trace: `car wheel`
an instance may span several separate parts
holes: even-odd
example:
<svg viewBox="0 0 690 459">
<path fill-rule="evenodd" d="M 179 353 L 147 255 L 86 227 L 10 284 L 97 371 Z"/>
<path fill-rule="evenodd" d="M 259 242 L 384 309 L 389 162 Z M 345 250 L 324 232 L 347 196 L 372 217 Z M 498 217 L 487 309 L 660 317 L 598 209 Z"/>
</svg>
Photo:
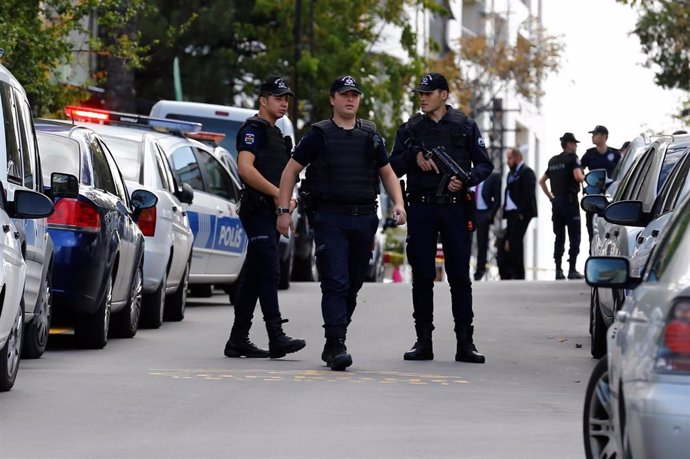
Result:
<svg viewBox="0 0 690 459">
<path fill-rule="evenodd" d="M 75 326 L 75 336 L 77 344 L 80 348 L 99 349 L 106 347 L 110 325 L 112 301 L 113 280 L 111 274 L 107 278 L 106 289 L 102 301 L 97 310 L 94 314 L 82 316 L 78 317 Z"/>
<path fill-rule="evenodd" d="M 197 284 L 189 286 L 190 293 L 189 291 L 190 296 L 197 297 L 201 297 L 205 298 L 212 297 L 213 293 L 212 284 Z"/>
<path fill-rule="evenodd" d="M 278 289 L 282 290 L 289 289 L 290 285 L 290 279 L 291 279 L 294 260 L 294 250 L 292 250 L 287 257 L 286 260 L 280 262 L 280 274 L 278 286 Z"/>
<path fill-rule="evenodd" d="M 607 327 L 603 319 L 598 299 L 598 293 L 593 293 L 593 301 L 591 315 L 591 355 L 595 358 L 601 358 L 606 354 L 607 348 L 606 337 Z"/>
<path fill-rule="evenodd" d="M 608 366 L 607 358 L 602 358 L 595 367 L 589 381 L 586 392 L 583 421 L 584 446 L 587 459 L 602 458 L 621 458 L 620 453 L 617 449 L 612 413 L 612 399 L 609 381 Z"/>
<path fill-rule="evenodd" d="M 186 305 L 187 293 L 189 282 L 190 262 L 188 262 L 177 289 L 175 292 L 166 299 L 164 314 L 164 319 L 170 321 L 180 321 L 184 319 Z"/>
<path fill-rule="evenodd" d="M 0 392 L 7 391 L 13 387 L 18 370 L 21 357 L 24 327 L 24 316 L 23 299 L 22 299 L 8 336 L 4 347 L 0 351 Z"/>
<path fill-rule="evenodd" d="M 24 336 L 24 340 L 22 353 L 22 357 L 30 359 L 39 358 L 45 351 L 49 337 L 52 314 L 52 265 L 48 270 L 45 278 L 41 286 L 38 304 L 33 320 L 27 326 Z"/>
<path fill-rule="evenodd" d="M 127 306 L 113 317 L 114 321 L 113 331 L 116 337 L 131 338 L 135 336 L 137 331 L 141 312 L 142 302 L 143 266 L 143 258 L 141 258 L 136 269 L 131 283 Z"/>
<path fill-rule="evenodd" d="M 167 273 L 164 272 L 161 283 L 157 289 L 152 293 L 143 296 L 140 323 L 143 327 L 156 329 L 161 326 L 164 318 L 165 302 L 165 290 L 167 282 Z"/>
</svg>

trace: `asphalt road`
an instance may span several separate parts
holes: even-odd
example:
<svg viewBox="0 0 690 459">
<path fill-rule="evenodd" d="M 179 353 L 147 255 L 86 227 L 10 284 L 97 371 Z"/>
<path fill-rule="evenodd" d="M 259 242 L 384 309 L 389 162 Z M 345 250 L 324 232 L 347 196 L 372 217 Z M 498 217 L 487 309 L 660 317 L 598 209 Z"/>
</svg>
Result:
<svg viewBox="0 0 690 459">
<path fill-rule="evenodd" d="M 406 363 L 401 356 L 414 342 L 409 284 L 365 284 L 347 341 L 355 363 L 346 373 L 332 372 L 319 361 L 323 343 L 320 310 L 320 292 L 316 284 L 297 283 L 279 296 L 288 334 L 307 339 L 307 348 L 282 360 L 227 359 L 222 354 L 234 312 L 221 294 L 207 300 L 193 299 L 183 323 L 165 323 L 160 330 L 140 330 L 134 339 L 110 341 L 104 351 L 74 349 L 72 335 L 51 335 L 50 351 L 37 361 L 23 360 L 14 390 L 0 395 L 0 458 L 29 457 L 162 457 L 320 458 L 583 458 L 581 418 L 585 387 L 595 361 L 590 357 L 588 331 L 588 290 L 583 282 L 475 282 L 475 343 L 488 358 L 485 366 L 454 362 L 454 339 L 447 284 L 436 285 L 435 361 Z M 251 338 L 259 345 L 267 344 L 262 320 L 256 321 Z"/>
</svg>

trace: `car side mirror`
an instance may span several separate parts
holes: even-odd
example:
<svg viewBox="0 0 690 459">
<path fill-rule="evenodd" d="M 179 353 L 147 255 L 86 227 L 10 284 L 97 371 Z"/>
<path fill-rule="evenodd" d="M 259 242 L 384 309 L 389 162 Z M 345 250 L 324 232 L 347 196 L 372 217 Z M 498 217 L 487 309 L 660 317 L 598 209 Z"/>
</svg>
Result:
<svg viewBox="0 0 690 459">
<path fill-rule="evenodd" d="M 79 181 L 77 177 L 73 175 L 55 172 L 51 173 L 51 193 L 53 197 L 59 197 L 76 198 L 79 194 Z"/>
<path fill-rule="evenodd" d="M 187 183 L 183 183 L 179 190 L 175 193 L 176 197 L 183 203 L 188 204 L 192 204 L 194 197 L 194 191 L 192 187 Z"/>
<path fill-rule="evenodd" d="M 53 203 L 50 198 L 38 192 L 27 190 L 16 190 L 14 194 L 14 200 L 11 204 L 11 211 L 9 213 L 12 218 L 20 218 L 29 219 L 44 218 L 50 216 L 53 211 Z"/>
<path fill-rule="evenodd" d="M 603 212 L 609 204 L 608 200 L 605 195 L 599 194 L 593 194 L 585 196 L 581 199 L 580 205 L 583 210 L 587 212 L 594 213 L 601 216 Z"/>
<path fill-rule="evenodd" d="M 646 226 L 646 220 L 645 215 L 642 209 L 642 201 L 620 201 L 610 204 L 605 210 L 603 215 L 607 222 L 620 225 L 642 227 Z"/>
<path fill-rule="evenodd" d="M 633 288 L 640 284 L 640 278 L 629 276 L 629 270 L 630 264 L 628 259 L 624 257 L 598 257 L 594 256 L 587 259 L 585 266 L 585 279 L 588 285 L 592 287 L 621 289 L 624 288 Z"/>
<path fill-rule="evenodd" d="M 133 214 L 132 218 L 136 222 L 142 210 L 147 209 L 153 207 L 157 204 L 158 200 L 157 196 L 148 190 L 138 189 L 133 192 L 130 199 L 133 210 Z"/>
<path fill-rule="evenodd" d="M 591 171 L 585 175 L 585 183 L 590 186 L 598 188 L 602 190 L 605 189 L 606 184 L 607 180 L 607 174 L 606 169 L 596 169 Z"/>
</svg>

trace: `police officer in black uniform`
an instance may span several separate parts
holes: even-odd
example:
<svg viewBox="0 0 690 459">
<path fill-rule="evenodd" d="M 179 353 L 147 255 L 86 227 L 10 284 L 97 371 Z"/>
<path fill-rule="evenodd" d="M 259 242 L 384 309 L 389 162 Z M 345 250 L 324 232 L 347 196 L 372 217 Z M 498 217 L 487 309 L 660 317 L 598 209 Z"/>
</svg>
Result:
<svg viewBox="0 0 690 459">
<path fill-rule="evenodd" d="M 290 192 L 300 171 L 308 165 L 302 189 L 309 192 L 308 214 L 315 232 L 316 256 L 321 282 L 323 315 L 326 341 L 321 357 L 332 370 L 343 371 L 353 363 L 345 345 L 346 332 L 355 308 L 357 294 L 363 284 L 368 266 L 374 236 L 378 226 L 377 207 L 376 201 L 381 181 L 394 202 L 393 212 L 399 224 L 405 223 L 406 217 L 401 191 L 395 175 L 389 164 L 384 143 L 373 122 L 356 117 L 362 91 L 354 77 L 348 75 L 336 79 L 331 86 L 330 97 L 333 113 L 331 118 L 315 123 L 298 144 L 282 175 L 280 186 L 278 229 L 282 235 L 287 235 L 292 223 L 288 207 Z"/>
<path fill-rule="evenodd" d="M 587 168 L 590 171 L 597 169 L 605 169 L 609 178 L 613 178 L 613 173 L 621 157 L 619 150 L 608 146 L 607 143 L 609 132 L 605 126 L 598 125 L 588 133 L 592 134 L 592 142 L 595 146 L 587 150 L 581 159 L 581 165 L 583 169 Z M 593 235 L 593 219 L 594 213 L 590 212 L 586 212 L 586 223 L 590 245 Z"/>
<path fill-rule="evenodd" d="M 473 324 L 472 293 L 469 268 L 472 240 L 471 214 L 475 205 L 467 196 L 469 188 L 486 179 L 494 170 L 476 122 L 446 103 L 449 95 L 447 79 L 439 73 L 428 73 L 413 91 L 418 93 L 422 112 L 413 116 L 399 128 L 391 157 L 391 165 L 399 177 L 407 174 L 408 227 L 407 252 L 413 275 L 412 296 L 417 340 L 412 349 L 403 355 L 405 360 L 433 360 L 432 334 L 433 328 L 433 290 L 435 274 L 435 259 L 437 239 L 440 233 L 443 247 L 447 277 L 450 287 L 457 345 L 456 361 L 484 363 L 485 359 L 477 350 L 473 342 Z M 461 167 L 470 172 L 470 178 L 465 184 L 454 176 L 439 196 L 437 190 L 442 176 L 434 162 L 425 158 L 421 148 L 430 149 L 441 145 Z"/>
<path fill-rule="evenodd" d="M 304 348 L 306 344 L 304 340 L 291 338 L 284 333 L 282 327 L 283 320 L 279 309 L 277 289 L 280 275 L 278 242 L 279 236 L 276 230 L 276 213 L 280 176 L 292 150 L 291 137 L 284 136 L 275 124 L 287 111 L 290 97 L 293 93 L 282 78 L 274 75 L 269 77 L 261 86 L 259 100 L 260 106 L 258 114 L 248 119 L 238 131 L 236 143 L 238 154 L 238 170 L 245 187 L 239 209 L 240 218 L 249 240 L 246 258 L 235 303 L 235 317 L 230 336 L 226 344 L 224 354 L 229 357 L 279 358 Z M 269 350 L 260 349 L 249 340 L 249 332 L 257 299 L 260 303 L 269 339 Z M 294 208 L 294 200 L 289 207 Z"/>
<path fill-rule="evenodd" d="M 583 277 L 576 269 L 576 261 L 579 251 L 581 228 L 580 211 L 578 195 L 584 176 L 580 162 L 576 152 L 578 142 L 572 133 L 566 132 L 560 139 L 563 152 L 551 158 L 546 171 L 539 181 L 540 187 L 552 203 L 552 214 L 553 230 L 555 235 L 554 256 L 557 280 L 566 279 L 562 270 L 562 257 L 564 253 L 566 227 L 568 232 L 569 244 L 569 266 L 568 279 L 582 279 Z M 546 180 L 550 180 L 550 190 L 546 184 Z"/>
</svg>

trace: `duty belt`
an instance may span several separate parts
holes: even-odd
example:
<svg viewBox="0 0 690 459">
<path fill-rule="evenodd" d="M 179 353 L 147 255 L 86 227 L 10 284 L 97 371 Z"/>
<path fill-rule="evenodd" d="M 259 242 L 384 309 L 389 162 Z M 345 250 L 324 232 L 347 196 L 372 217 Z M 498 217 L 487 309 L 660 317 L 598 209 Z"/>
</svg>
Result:
<svg viewBox="0 0 690 459">
<path fill-rule="evenodd" d="M 329 212 L 341 214 L 357 216 L 358 215 L 367 215 L 376 214 L 377 207 L 377 203 L 369 204 L 360 204 L 354 205 L 324 201 L 319 201 L 316 205 L 316 212 Z"/>
<path fill-rule="evenodd" d="M 408 193 L 407 198 L 408 202 L 415 203 L 422 203 L 445 204 L 460 204 L 464 203 L 463 195 L 458 194 L 448 195 L 444 195 L 438 196 L 434 194 Z"/>
</svg>

